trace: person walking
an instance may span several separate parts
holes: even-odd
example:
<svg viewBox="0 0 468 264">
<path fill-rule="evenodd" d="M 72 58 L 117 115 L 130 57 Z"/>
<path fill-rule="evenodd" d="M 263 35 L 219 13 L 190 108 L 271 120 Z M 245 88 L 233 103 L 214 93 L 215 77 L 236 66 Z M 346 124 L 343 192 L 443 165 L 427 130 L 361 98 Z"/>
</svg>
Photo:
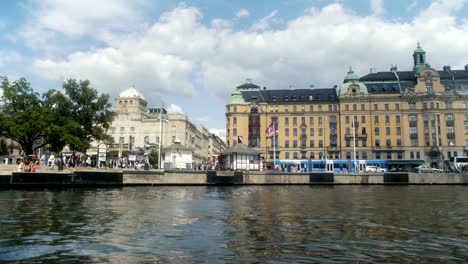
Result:
<svg viewBox="0 0 468 264">
<path fill-rule="evenodd" d="M 49 158 L 48 161 L 48 163 L 49 169 L 53 170 L 54 169 L 55 161 L 55 155 L 56 154 L 52 153 Z"/>
</svg>

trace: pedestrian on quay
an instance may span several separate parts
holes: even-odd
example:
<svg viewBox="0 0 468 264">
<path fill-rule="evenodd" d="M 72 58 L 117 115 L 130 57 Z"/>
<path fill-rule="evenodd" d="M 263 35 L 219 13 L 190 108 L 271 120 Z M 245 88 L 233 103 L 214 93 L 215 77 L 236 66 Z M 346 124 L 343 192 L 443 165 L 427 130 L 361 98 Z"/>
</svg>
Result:
<svg viewBox="0 0 468 264">
<path fill-rule="evenodd" d="M 31 172 L 36 172 L 35 165 L 33 162 L 30 162 L 28 171 Z"/>
<path fill-rule="evenodd" d="M 43 153 L 40 158 L 40 166 L 46 166 L 46 157 L 45 153 Z"/>
<path fill-rule="evenodd" d="M 25 167 L 23 160 L 20 160 L 17 162 L 18 166 L 17 171 L 20 172 L 24 171 L 24 167 Z"/>
<path fill-rule="evenodd" d="M 54 169 L 55 161 L 55 155 L 56 154 L 52 153 L 49 158 L 47 164 L 48 162 L 48 165 L 49 169 L 53 170 Z"/>
</svg>

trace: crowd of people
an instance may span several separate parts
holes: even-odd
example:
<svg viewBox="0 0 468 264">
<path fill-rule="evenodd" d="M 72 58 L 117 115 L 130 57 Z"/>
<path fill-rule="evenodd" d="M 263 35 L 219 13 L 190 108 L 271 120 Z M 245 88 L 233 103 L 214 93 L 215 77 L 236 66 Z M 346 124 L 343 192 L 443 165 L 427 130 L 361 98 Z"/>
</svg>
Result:
<svg viewBox="0 0 468 264">
<path fill-rule="evenodd" d="M 98 161 L 94 160 L 88 155 L 84 156 L 80 154 L 74 156 L 70 155 L 69 156 L 57 154 L 55 152 L 42 154 L 40 158 L 36 156 L 30 159 L 24 158 L 17 161 L 18 167 L 17 171 L 28 172 L 36 172 L 36 166 L 53 170 L 57 167 L 58 170 L 68 169 L 78 167 L 88 167 L 103 168 L 116 169 L 133 168 L 137 170 L 142 169 L 147 169 L 151 167 L 147 156 L 146 154 L 144 160 L 139 161 L 135 160 L 130 160 L 126 157 L 115 159 L 111 159 L 107 161 Z"/>
</svg>

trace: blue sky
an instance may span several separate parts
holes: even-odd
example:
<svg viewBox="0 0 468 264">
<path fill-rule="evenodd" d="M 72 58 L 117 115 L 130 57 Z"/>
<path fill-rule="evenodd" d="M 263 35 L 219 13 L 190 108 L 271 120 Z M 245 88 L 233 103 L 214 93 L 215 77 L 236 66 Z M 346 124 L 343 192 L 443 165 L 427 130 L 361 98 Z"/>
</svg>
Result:
<svg viewBox="0 0 468 264">
<path fill-rule="evenodd" d="M 412 53 L 418 41 L 426 51 L 428 61 L 436 70 L 450 64 L 454 70 L 468 65 L 468 0 L 345 0 L 337 1 L 315 0 L 229 1 L 195 0 L 191 1 L 107 0 L 46 0 L 28 1 L 0 1 L 0 74 L 12 80 L 24 77 L 31 82 L 34 89 L 40 92 L 59 87 L 66 78 L 89 79 L 96 90 L 111 94 L 112 103 L 116 95 L 132 85 L 148 99 L 150 105 L 158 105 L 163 101 L 172 110 L 185 112 L 194 123 L 200 123 L 223 138 L 225 131 L 225 103 L 228 96 L 248 78 L 258 85 L 274 89 L 318 87 L 332 87 L 341 83 L 350 65 L 359 76 L 367 74 L 370 68 L 386 72 L 395 63 L 400 71 L 412 68 Z"/>
</svg>

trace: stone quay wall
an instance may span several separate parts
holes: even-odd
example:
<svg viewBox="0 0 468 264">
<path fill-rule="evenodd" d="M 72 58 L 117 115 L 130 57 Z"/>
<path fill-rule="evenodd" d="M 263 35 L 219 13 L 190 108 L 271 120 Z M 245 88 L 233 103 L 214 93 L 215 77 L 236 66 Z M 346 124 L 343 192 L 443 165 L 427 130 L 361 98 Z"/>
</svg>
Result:
<svg viewBox="0 0 468 264">
<path fill-rule="evenodd" d="M 289 173 L 273 171 L 202 171 L 180 170 L 150 170 L 146 171 L 136 170 L 112 170 L 80 169 L 78 170 L 52 171 L 44 170 L 32 173 L 26 172 L 12 172 L 0 171 L 0 187 L 12 188 L 24 186 L 61 186 L 65 187 L 82 186 L 119 186 L 142 185 L 258 185 L 345 185 L 349 184 L 366 185 L 382 185 L 437 184 L 468 184 L 468 174 L 432 173 L 358 173 L 354 174 L 344 173 Z"/>
</svg>

